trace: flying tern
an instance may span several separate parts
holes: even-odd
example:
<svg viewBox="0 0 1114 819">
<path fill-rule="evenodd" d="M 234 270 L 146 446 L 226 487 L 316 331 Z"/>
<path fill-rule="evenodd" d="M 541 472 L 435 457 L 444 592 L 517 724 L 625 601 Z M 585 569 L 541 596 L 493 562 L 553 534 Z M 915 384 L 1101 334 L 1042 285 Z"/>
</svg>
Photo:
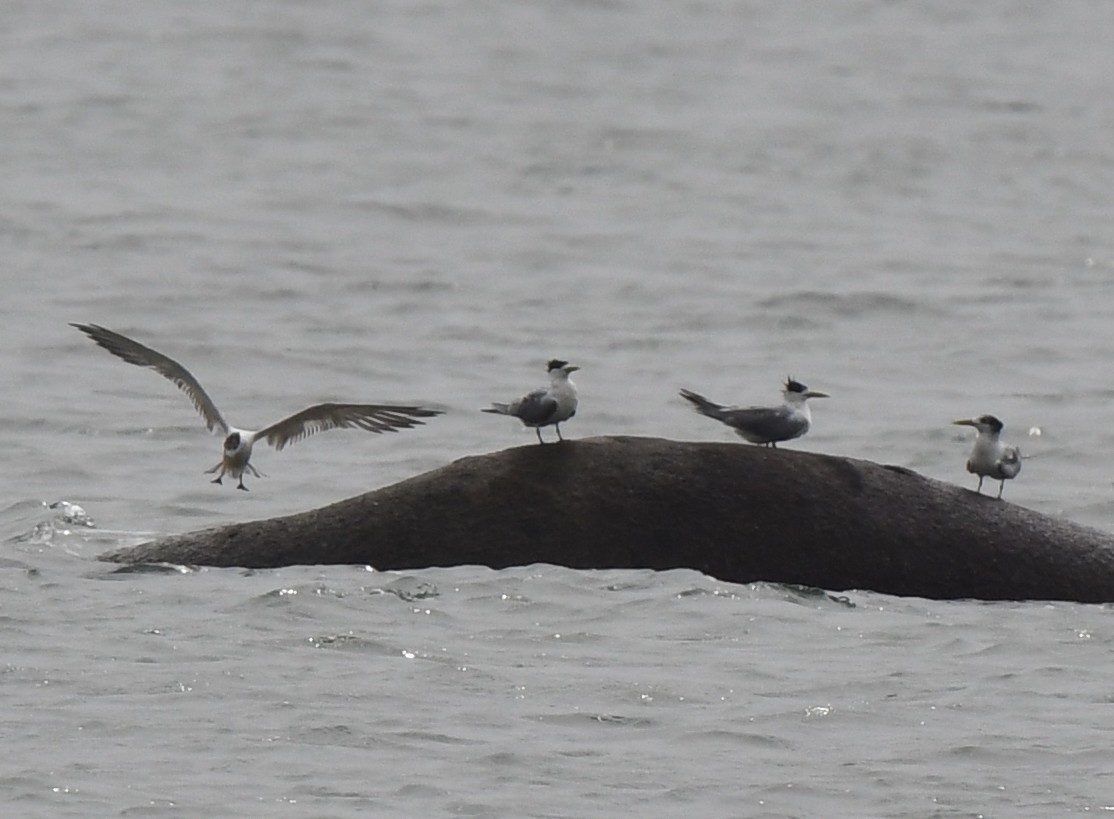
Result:
<svg viewBox="0 0 1114 819">
<path fill-rule="evenodd" d="M 372 432 L 394 431 L 423 424 L 419 419 L 441 415 L 441 411 L 412 406 L 324 403 L 312 406 L 257 431 L 237 428 L 230 425 L 192 374 L 176 361 L 125 336 L 100 326 L 74 323 L 74 327 L 86 334 L 97 344 L 128 363 L 153 369 L 171 381 L 188 396 L 210 430 L 219 429 L 224 438 L 221 461 L 206 473 L 220 472 L 212 483 L 221 484 L 226 473 L 238 481 L 237 489 L 248 490 L 242 480 L 245 472 L 257 477 L 263 477 L 250 463 L 253 445 L 262 439 L 277 450 L 315 433 L 336 428 L 357 428 Z"/>
<path fill-rule="evenodd" d="M 575 383 L 568 376 L 580 368 L 563 360 L 553 359 L 548 362 L 547 369 L 550 379 L 549 387 L 535 390 L 515 401 L 507 403 L 493 403 L 491 407 L 481 410 L 484 412 L 512 416 L 521 420 L 525 426 L 534 428 L 540 443 L 544 443 L 540 430 L 542 426 L 555 425 L 559 441 L 563 441 L 559 424 L 575 415 L 578 403 L 578 395 Z"/>
<path fill-rule="evenodd" d="M 696 410 L 702 414 L 720 421 L 733 429 L 748 442 L 776 447 L 777 442 L 797 438 L 807 433 L 811 425 L 811 413 L 806 399 L 830 397 L 825 393 L 808 389 L 805 385 L 789 377 L 783 386 L 784 403 L 780 406 L 739 408 L 722 406 L 686 389 L 680 390 L 680 395 L 693 404 Z"/>
<path fill-rule="evenodd" d="M 1022 456 L 1018 447 L 1004 444 L 999 438 L 1004 426 L 1003 422 L 993 415 L 982 415 L 974 418 L 954 420 L 954 424 L 974 427 L 978 433 L 966 465 L 967 471 L 979 476 L 977 492 L 981 494 L 981 488 L 984 478 L 989 477 L 1001 481 L 997 497 L 1001 498 L 1005 480 L 1015 478 L 1021 470 Z"/>
</svg>

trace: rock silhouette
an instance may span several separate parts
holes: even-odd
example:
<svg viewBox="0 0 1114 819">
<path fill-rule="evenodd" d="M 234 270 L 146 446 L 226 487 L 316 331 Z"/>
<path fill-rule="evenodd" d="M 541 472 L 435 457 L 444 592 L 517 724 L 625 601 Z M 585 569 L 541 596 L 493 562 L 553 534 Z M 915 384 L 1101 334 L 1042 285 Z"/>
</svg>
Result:
<svg viewBox="0 0 1114 819">
<path fill-rule="evenodd" d="M 463 459 L 399 483 L 309 512 L 173 536 L 103 555 L 103 560 L 132 563 L 160 562 L 249 567 L 337 563 L 370 565 L 383 571 L 470 564 L 500 568 L 542 562 L 577 568 L 691 568 L 731 582 L 769 581 L 838 590 L 859 589 L 930 598 L 1057 599 L 1090 602 L 1114 601 L 1114 536 L 918 475 L 908 469 L 834 456 L 729 443 L 695 443 L 636 437 L 602 437 L 544 445 L 535 444 Z"/>
</svg>

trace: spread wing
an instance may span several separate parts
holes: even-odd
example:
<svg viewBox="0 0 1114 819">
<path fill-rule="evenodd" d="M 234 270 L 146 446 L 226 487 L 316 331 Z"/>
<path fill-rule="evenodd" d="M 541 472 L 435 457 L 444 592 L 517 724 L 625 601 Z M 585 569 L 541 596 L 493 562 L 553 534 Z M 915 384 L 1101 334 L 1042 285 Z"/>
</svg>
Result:
<svg viewBox="0 0 1114 819">
<path fill-rule="evenodd" d="M 174 360 L 125 336 L 97 325 L 85 325 L 73 323 L 73 326 L 89 336 L 95 343 L 128 363 L 153 369 L 171 381 L 189 397 L 194 406 L 203 418 L 209 430 L 219 428 L 223 434 L 228 434 L 229 426 L 211 399 L 191 373 Z"/>
<path fill-rule="evenodd" d="M 277 422 L 254 434 L 253 440 L 263 439 L 277 450 L 282 450 L 286 445 L 319 432 L 339 428 L 354 428 L 377 433 L 413 427 L 425 423 L 419 419 L 441 415 L 441 411 L 418 407 L 369 404 L 347 404 L 323 403 L 308 408 Z"/>
</svg>

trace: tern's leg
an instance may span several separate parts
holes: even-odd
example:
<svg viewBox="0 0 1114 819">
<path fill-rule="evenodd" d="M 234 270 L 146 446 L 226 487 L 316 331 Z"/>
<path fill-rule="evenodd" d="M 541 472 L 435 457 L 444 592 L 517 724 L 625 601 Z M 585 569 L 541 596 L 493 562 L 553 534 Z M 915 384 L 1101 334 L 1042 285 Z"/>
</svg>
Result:
<svg viewBox="0 0 1114 819">
<path fill-rule="evenodd" d="M 562 435 L 561 434 L 560 430 L 559 423 L 555 423 L 555 427 L 559 441 L 563 441 L 564 440 Z"/>
<path fill-rule="evenodd" d="M 998 499 L 1001 499 L 1003 490 L 1004 488 L 1004 480 L 1003 478 L 1000 482 L 1000 487 L 999 492 L 997 496 Z"/>
<path fill-rule="evenodd" d="M 544 441 L 541 435 L 540 431 L 540 427 L 535 427 L 536 434 L 539 442 L 540 444 L 544 444 Z"/>
<path fill-rule="evenodd" d="M 979 481 L 977 489 L 977 493 L 981 494 L 981 488 L 984 478 L 985 477 L 980 475 L 979 477 Z"/>
<path fill-rule="evenodd" d="M 219 473 L 215 479 L 210 482 L 217 484 L 222 484 L 222 479 L 226 471 L 223 459 L 223 460 L 213 467 L 205 471 L 206 474 L 211 474 L 219 471 Z"/>
</svg>

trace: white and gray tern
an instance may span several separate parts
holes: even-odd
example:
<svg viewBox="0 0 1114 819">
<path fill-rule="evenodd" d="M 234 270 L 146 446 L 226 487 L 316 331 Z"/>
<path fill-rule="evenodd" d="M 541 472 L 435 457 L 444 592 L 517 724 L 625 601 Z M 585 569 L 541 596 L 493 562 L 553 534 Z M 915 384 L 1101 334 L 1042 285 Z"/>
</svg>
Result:
<svg viewBox="0 0 1114 819">
<path fill-rule="evenodd" d="M 543 426 L 554 425 L 559 441 L 563 441 L 559 424 L 575 416 L 578 403 L 577 387 L 568 375 L 581 368 L 562 360 L 554 359 L 548 362 L 547 369 L 550 379 L 549 387 L 535 390 L 515 401 L 507 403 L 493 403 L 491 407 L 480 411 L 516 417 L 526 426 L 534 428 L 540 443 L 544 443 L 540 430 Z"/>
<path fill-rule="evenodd" d="M 720 421 L 733 429 L 748 442 L 773 447 L 779 442 L 800 437 L 809 431 L 811 424 L 811 413 L 806 399 L 829 397 L 826 393 L 810 390 L 803 384 L 790 377 L 785 383 L 783 390 L 783 404 L 775 407 L 753 407 L 743 408 L 722 406 L 686 389 L 681 389 L 680 395 L 694 405 L 695 409 L 702 414 Z"/>
<path fill-rule="evenodd" d="M 424 423 L 418 419 L 441 415 L 440 411 L 420 407 L 372 404 L 323 403 L 312 406 L 257 431 L 235 428 L 226 421 L 211 399 L 191 373 L 174 360 L 125 336 L 97 325 L 72 324 L 100 346 L 128 363 L 153 369 L 171 381 L 188 396 L 210 430 L 219 429 L 224 436 L 222 460 L 207 473 L 219 472 L 213 483 L 221 483 L 225 473 L 238 480 L 237 488 L 247 491 L 243 481 L 244 472 L 248 472 L 256 477 L 263 477 L 250 463 L 253 444 L 261 438 L 277 450 L 315 433 L 336 428 L 356 428 L 377 433 L 407 428 Z"/>
<path fill-rule="evenodd" d="M 1022 456 L 1018 447 L 1004 444 L 999 438 L 1004 426 L 1003 422 L 993 415 L 982 415 L 974 418 L 954 420 L 953 424 L 974 427 L 978 433 L 966 465 L 967 471 L 979 476 L 977 492 L 981 494 L 981 487 L 985 476 L 1001 481 L 997 497 L 1001 498 L 1005 480 L 1015 478 L 1021 470 Z"/>
</svg>

